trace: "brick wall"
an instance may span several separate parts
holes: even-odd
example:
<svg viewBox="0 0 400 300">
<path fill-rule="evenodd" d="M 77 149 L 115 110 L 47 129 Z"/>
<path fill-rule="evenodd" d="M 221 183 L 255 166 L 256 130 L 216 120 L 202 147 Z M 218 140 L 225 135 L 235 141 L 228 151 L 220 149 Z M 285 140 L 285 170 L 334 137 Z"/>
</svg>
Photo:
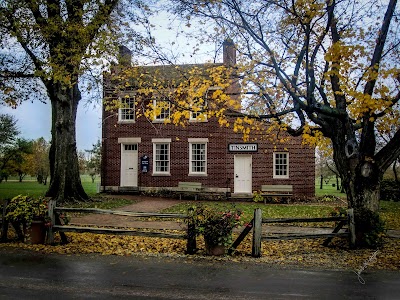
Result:
<svg viewBox="0 0 400 300">
<path fill-rule="evenodd" d="M 138 179 L 138 185 L 142 187 L 176 187 L 179 181 L 192 181 L 201 182 L 204 187 L 230 188 L 233 192 L 234 184 L 234 155 L 239 153 L 228 153 L 228 143 L 243 143 L 242 135 L 233 133 L 232 128 L 221 128 L 213 118 L 205 122 L 198 122 L 188 123 L 186 127 L 182 127 L 169 124 L 161 124 L 153 123 L 143 117 L 139 118 L 132 124 L 118 124 L 118 119 L 114 112 L 103 112 L 103 161 L 102 186 L 120 186 L 120 178 L 121 144 L 118 143 L 118 138 L 141 138 L 141 143 L 138 144 L 138 156 L 148 155 L 150 159 L 150 172 L 142 174 L 139 170 Z M 253 190 L 258 190 L 262 184 L 293 184 L 294 195 L 300 197 L 314 197 L 315 168 L 314 157 L 314 149 L 301 145 L 301 138 L 291 138 L 289 142 L 284 144 L 273 143 L 268 140 L 263 140 L 261 136 L 251 136 L 257 138 L 258 148 L 258 153 L 247 153 L 252 155 L 252 182 Z M 188 138 L 208 138 L 207 151 L 207 176 L 189 176 L 189 147 Z M 170 170 L 171 176 L 152 176 L 153 138 L 170 138 Z M 273 151 L 285 151 L 289 152 L 289 179 L 273 179 Z"/>
</svg>

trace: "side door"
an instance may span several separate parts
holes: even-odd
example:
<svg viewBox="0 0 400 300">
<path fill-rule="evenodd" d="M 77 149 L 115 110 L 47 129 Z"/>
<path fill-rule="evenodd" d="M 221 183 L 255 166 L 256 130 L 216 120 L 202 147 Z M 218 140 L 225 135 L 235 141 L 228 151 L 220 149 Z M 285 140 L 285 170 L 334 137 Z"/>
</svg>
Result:
<svg viewBox="0 0 400 300">
<path fill-rule="evenodd" d="M 138 148 L 137 144 L 121 144 L 121 171 L 120 186 L 137 187 L 138 177 Z"/>
</svg>

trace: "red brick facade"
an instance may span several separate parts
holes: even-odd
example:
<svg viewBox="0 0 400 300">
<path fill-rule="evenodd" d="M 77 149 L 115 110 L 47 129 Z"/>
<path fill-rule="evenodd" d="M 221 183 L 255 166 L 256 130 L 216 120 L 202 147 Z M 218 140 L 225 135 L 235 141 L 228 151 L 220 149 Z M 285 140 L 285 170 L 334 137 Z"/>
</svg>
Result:
<svg viewBox="0 0 400 300">
<path fill-rule="evenodd" d="M 242 135 L 233 133 L 232 128 L 221 128 L 215 119 L 210 119 L 206 122 L 189 122 L 185 128 L 171 124 L 153 123 L 143 117 L 136 119 L 134 123 L 119 123 L 116 111 L 103 111 L 102 143 L 103 147 L 102 174 L 101 183 L 103 190 L 117 190 L 121 185 L 121 145 L 133 143 L 137 145 L 138 164 L 140 165 L 140 158 L 145 155 L 150 158 L 150 165 L 147 173 L 141 172 L 139 165 L 137 175 L 137 187 L 143 190 L 148 189 L 164 189 L 177 187 L 179 182 L 202 182 L 202 187 L 235 193 L 235 179 L 234 166 L 235 158 L 246 156 L 251 162 L 251 188 L 250 192 L 260 189 L 261 185 L 293 185 L 293 197 L 313 197 L 315 188 L 315 174 L 314 149 L 302 145 L 301 138 L 291 138 L 289 142 L 284 144 L 270 142 L 259 138 L 248 143 L 257 144 L 258 148 L 256 152 L 250 152 L 228 151 L 229 144 L 243 144 Z M 190 158 L 190 142 L 196 139 L 206 142 L 206 174 L 197 175 L 189 174 Z M 159 175 L 153 174 L 154 161 L 153 145 L 154 139 L 162 139 L 169 142 L 169 174 Z M 288 154 L 288 178 L 278 179 L 273 177 L 274 152 L 283 152 Z M 105 97 L 113 90 L 109 87 L 105 87 Z"/>
</svg>

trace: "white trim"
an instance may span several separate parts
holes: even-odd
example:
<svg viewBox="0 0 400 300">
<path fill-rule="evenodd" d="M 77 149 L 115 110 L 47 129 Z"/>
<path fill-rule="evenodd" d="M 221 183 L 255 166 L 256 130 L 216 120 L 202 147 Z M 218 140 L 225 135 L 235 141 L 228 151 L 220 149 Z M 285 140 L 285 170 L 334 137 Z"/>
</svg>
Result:
<svg viewBox="0 0 400 300">
<path fill-rule="evenodd" d="M 209 141 L 209 139 L 207 138 L 188 138 L 188 142 L 191 143 L 208 143 Z"/>
<path fill-rule="evenodd" d="M 152 161 L 153 161 L 152 175 L 155 176 L 170 176 L 171 164 L 171 139 L 169 138 L 154 138 L 153 140 L 152 138 L 153 146 L 153 157 Z M 156 146 L 159 145 L 164 145 L 167 144 L 168 146 L 168 171 L 163 171 L 165 172 L 160 171 L 156 171 Z"/>
<path fill-rule="evenodd" d="M 124 107 L 119 107 L 118 110 L 118 122 L 119 124 L 130 123 L 135 123 L 136 121 L 136 99 L 135 95 L 127 94 L 122 97 L 119 97 L 119 101 L 122 106 L 123 104 L 123 100 L 129 99 L 129 106 L 133 105 L 132 112 L 129 112 L 129 116 L 130 115 L 134 118 L 130 119 L 123 119 L 122 116 L 123 115 L 122 111 L 128 109 L 128 110 L 132 108 L 128 107 L 129 108 Z"/>
<path fill-rule="evenodd" d="M 171 143 L 172 141 L 172 139 L 170 138 L 153 138 L 152 141 L 152 143 Z"/>
<path fill-rule="evenodd" d="M 289 179 L 289 152 L 273 152 L 273 178 L 276 179 Z M 286 164 L 287 168 L 286 170 L 286 174 L 284 175 L 276 175 L 276 154 L 285 154 L 286 156 L 287 163 Z"/>
<path fill-rule="evenodd" d="M 132 144 L 141 143 L 141 137 L 133 137 L 131 138 L 118 138 L 118 143 L 121 144 Z"/>
<path fill-rule="evenodd" d="M 167 97 L 164 97 L 164 99 L 158 98 L 154 98 L 152 99 L 153 105 L 153 111 L 155 110 L 157 105 L 157 101 L 160 102 L 166 102 L 168 103 L 167 114 L 168 116 L 165 118 L 160 118 L 161 114 L 157 116 L 158 115 L 154 115 L 152 122 L 157 123 L 164 123 L 165 121 L 170 119 L 171 113 L 171 105 L 170 101 L 168 101 Z"/>
<path fill-rule="evenodd" d="M 207 148 L 208 142 L 208 138 L 188 138 L 189 146 L 189 171 L 188 176 L 207 176 L 207 165 L 208 163 L 207 158 L 208 146 Z M 195 144 L 205 144 L 205 157 L 204 162 L 205 160 L 204 172 L 193 172 L 192 169 L 192 145 Z"/>
</svg>

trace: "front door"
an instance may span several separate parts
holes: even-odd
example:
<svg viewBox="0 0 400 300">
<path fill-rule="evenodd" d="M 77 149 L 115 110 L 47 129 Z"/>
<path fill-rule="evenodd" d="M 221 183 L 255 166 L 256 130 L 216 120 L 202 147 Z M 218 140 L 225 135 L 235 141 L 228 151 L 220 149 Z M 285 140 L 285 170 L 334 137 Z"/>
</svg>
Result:
<svg viewBox="0 0 400 300">
<path fill-rule="evenodd" d="M 252 155 L 235 155 L 234 158 L 234 193 L 252 193 Z"/>
<path fill-rule="evenodd" d="M 137 144 L 121 144 L 121 177 L 120 186 L 137 187 L 138 169 L 138 149 Z"/>
</svg>

